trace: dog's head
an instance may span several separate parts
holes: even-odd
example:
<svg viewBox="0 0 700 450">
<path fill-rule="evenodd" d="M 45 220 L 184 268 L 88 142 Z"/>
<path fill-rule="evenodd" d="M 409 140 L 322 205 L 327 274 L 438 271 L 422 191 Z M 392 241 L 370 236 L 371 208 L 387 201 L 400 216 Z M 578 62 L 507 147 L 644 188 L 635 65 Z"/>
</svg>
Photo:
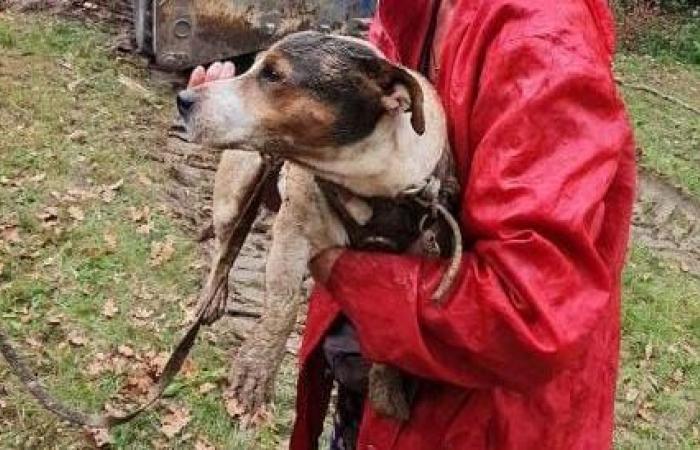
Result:
<svg viewBox="0 0 700 450">
<path fill-rule="evenodd" d="M 415 77 L 404 68 L 390 63 L 376 50 L 363 41 L 313 32 L 303 32 L 288 36 L 260 55 L 249 71 L 233 79 L 215 81 L 178 94 L 178 108 L 184 121 L 187 139 L 210 146 L 272 152 L 290 152 L 301 156 L 322 157 L 319 150 L 342 147 L 363 140 L 373 133 L 379 121 L 390 115 L 409 114 L 414 133 L 423 134 L 425 127 L 422 89 Z"/>
</svg>

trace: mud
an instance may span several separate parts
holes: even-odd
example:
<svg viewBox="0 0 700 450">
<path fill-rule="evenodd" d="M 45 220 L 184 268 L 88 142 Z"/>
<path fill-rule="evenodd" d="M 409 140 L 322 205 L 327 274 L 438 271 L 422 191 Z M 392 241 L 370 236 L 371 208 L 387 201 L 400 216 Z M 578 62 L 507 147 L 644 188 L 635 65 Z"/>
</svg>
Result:
<svg viewBox="0 0 700 450">
<path fill-rule="evenodd" d="M 646 172 L 641 172 L 639 178 L 639 192 L 633 219 L 633 240 L 652 250 L 658 255 L 675 262 L 684 271 L 700 278 L 700 201 L 653 174 Z"/>
</svg>

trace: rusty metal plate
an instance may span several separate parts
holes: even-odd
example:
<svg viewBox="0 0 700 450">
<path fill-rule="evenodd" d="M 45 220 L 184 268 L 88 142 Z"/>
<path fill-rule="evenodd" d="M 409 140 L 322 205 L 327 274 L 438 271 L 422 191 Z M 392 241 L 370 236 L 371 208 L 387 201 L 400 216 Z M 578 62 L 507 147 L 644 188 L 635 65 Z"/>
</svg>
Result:
<svg viewBox="0 0 700 450">
<path fill-rule="evenodd" d="M 306 29 L 316 29 L 328 32 L 339 31 L 349 19 L 372 16 L 376 0 L 168 0 L 155 0 L 154 23 L 154 50 L 157 65 L 172 69 L 183 69 L 204 63 L 259 51 L 289 33 Z"/>
</svg>

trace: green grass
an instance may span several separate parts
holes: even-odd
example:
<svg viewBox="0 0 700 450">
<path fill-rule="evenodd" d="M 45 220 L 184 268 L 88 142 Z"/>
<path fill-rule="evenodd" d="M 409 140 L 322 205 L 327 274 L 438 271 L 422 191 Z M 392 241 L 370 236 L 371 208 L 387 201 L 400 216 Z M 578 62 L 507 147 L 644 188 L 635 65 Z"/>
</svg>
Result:
<svg viewBox="0 0 700 450">
<path fill-rule="evenodd" d="M 700 115 L 690 112 L 685 108 L 654 95 L 624 85 L 622 89 L 636 132 L 638 150 L 641 154 L 641 166 L 669 180 L 700 199 Z M 647 56 L 622 55 L 617 59 L 616 68 L 618 73 L 628 84 L 643 84 L 675 97 L 700 110 L 700 67 L 664 60 L 655 59 Z"/>
<path fill-rule="evenodd" d="M 700 445 L 698 433 L 700 411 L 700 280 L 679 270 L 676 265 L 660 259 L 644 248 L 637 247 L 633 251 L 624 277 L 623 364 L 620 374 L 618 393 L 616 441 L 619 449 L 692 449 Z"/>
<path fill-rule="evenodd" d="M 166 177 L 162 166 L 146 158 L 146 153 L 164 144 L 163 135 L 172 113 L 169 105 L 172 94 L 148 83 L 145 72 L 127 61 L 118 62 L 106 48 L 107 35 L 99 29 L 46 17 L 0 14 L 0 128 L 0 227 L 16 226 L 21 242 L 0 241 L 0 320 L 20 344 L 46 385 L 60 398 L 84 410 L 97 411 L 120 390 L 131 370 L 90 378 L 86 371 L 98 352 L 110 354 L 122 343 L 131 346 L 136 353 L 168 351 L 180 331 L 185 301 L 197 292 L 198 272 L 191 268 L 196 259 L 195 247 L 179 227 L 160 197 Z M 206 382 L 220 383 L 225 378 L 229 357 L 227 348 L 201 341 L 195 353 L 193 374 L 179 378 L 169 393 L 171 402 L 191 409 L 192 420 L 182 433 L 169 441 L 160 431 L 161 408 L 114 432 L 115 448 L 152 448 L 154 442 L 170 448 L 192 448 L 199 439 L 221 448 L 276 448 L 279 430 L 284 431 L 291 418 L 281 413 L 280 420 L 258 433 L 242 432 L 232 425 L 223 407 L 220 386 L 203 396 L 197 389 Z M 4 364 L 0 364 L 0 399 L 7 405 L 0 409 L 0 448 L 86 448 L 83 436 L 62 426 L 25 395 Z M 151 244 L 171 238 L 176 249 L 173 258 L 155 268 L 150 262 Z M 150 207 L 151 234 L 142 234 L 131 217 L 130 208 Z M 125 181 L 109 204 L 98 197 L 101 187 L 121 180 Z M 48 207 L 58 208 L 58 223 L 46 229 L 38 216 Z M 147 97 L 118 82 L 121 75 L 143 84 L 154 94 Z M 112 299 L 120 311 L 111 320 L 100 313 L 107 299 Z M 288 382 L 280 387 L 279 404 L 289 410 L 291 388 Z M 79 332 L 90 340 L 82 347 L 67 344 L 70 333 Z M 136 322 L 132 316 L 138 307 L 152 311 L 152 318 Z M 71 189 L 94 193 L 98 196 L 65 200 Z M 70 207 L 78 207 L 86 215 L 82 222 L 71 217 Z M 114 249 L 107 248 L 105 234 L 117 237 Z M 79 129 L 87 135 L 84 140 L 69 137 Z M 51 326 L 47 320 L 59 317 L 61 322 Z M 37 349 L 28 345 L 27 341 L 41 344 Z"/>
<path fill-rule="evenodd" d="M 21 242 L 0 242 L 0 321 L 9 329 L 49 388 L 63 399 L 85 410 L 98 411 L 124 384 L 136 361 L 128 361 L 125 373 L 113 371 L 94 377 L 86 373 L 97 353 L 112 354 L 118 345 L 129 344 L 137 354 L 166 351 L 175 339 L 183 318 L 182 306 L 197 290 L 197 273 L 191 267 L 196 259 L 195 248 L 159 199 L 166 179 L 162 166 L 147 159 L 144 153 L 163 144 L 162 133 L 170 117 L 170 94 L 148 83 L 146 73 L 126 61 L 118 62 L 105 48 L 106 36 L 101 30 L 44 17 L 0 14 L 0 226 L 16 225 Z M 636 247 L 625 274 L 623 360 L 619 386 L 616 446 L 620 449 L 697 449 L 700 396 L 700 281 L 643 248 Z M 192 372 L 177 379 L 165 401 L 189 408 L 192 419 L 182 433 L 170 440 L 159 432 L 164 411 L 162 407 L 113 432 L 116 449 L 192 448 L 199 439 L 224 449 L 273 449 L 288 435 L 292 417 L 294 364 L 286 364 L 279 383 L 274 424 L 256 433 L 239 431 L 224 412 L 220 383 L 225 376 L 229 360 L 226 331 L 218 328 L 218 345 L 203 339 L 196 345 Z M 698 117 L 650 94 L 624 88 L 637 133 L 643 165 L 700 198 Z M 25 395 L 4 364 L 0 363 L 0 448 L 87 448 L 83 436 L 61 425 Z M 636 56 L 622 56 L 618 61 L 618 71 L 628 82 L 648 84 L 697 104 L 698 72 L 694 67 Z M 120 179 L 125 181 L 110 204 L 94 197 L 69 202 L 62 198 L 72 189 L 95 191 Z M 171 236 L 176 248 L 173 258 L 158 268 L 150 265 L 151 244 Z M 148 235 L 139 233 L 129 209 L 150 206 L 152 230 Z M 119 75 L 128 76 L 154 93 L 146 98 L 119 83 Z M 48 206 L 58 208 L 58 225 L 46 229 L 38 215 Z M 90 338 L 82 348 L 67 344 L 69 333 L 77 331 Z M 100 312 L 110 298 L 120 311 L 110 320 Z M 137 307 L 151 310 L 153 317 L 139 322 L 132 317 Z M 71 218 L 68 208 L 77 205 L 86 214 L 83 222 Z M 77 129 L 88 133 L 84 142 L 68 139 Z M 201 385 L 214 382 L 218 387 L 204 395 L 197 392 Z M 105 233 L 118 239 L 113 250 L 106 246 Z M 60 317 L 59 324 L 48 324 L 50 318 Z"/>
</svg>

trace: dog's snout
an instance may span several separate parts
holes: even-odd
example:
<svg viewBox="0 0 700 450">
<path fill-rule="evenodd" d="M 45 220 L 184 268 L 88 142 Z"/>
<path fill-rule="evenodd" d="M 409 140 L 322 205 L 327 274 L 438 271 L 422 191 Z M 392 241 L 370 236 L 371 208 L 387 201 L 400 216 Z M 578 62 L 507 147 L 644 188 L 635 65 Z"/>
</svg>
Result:
<svg viewBox="0 0 700 450">
<path fill-rule="evenodd" d="M 177 107 L 180 114 L 183 118 L 187 118 L 189 114 L 192 110 L 196 102 L 196 95 L 193 91 L 189 90 L 185 90 L 180 92 L 177 96 Z"/>
</svg>

